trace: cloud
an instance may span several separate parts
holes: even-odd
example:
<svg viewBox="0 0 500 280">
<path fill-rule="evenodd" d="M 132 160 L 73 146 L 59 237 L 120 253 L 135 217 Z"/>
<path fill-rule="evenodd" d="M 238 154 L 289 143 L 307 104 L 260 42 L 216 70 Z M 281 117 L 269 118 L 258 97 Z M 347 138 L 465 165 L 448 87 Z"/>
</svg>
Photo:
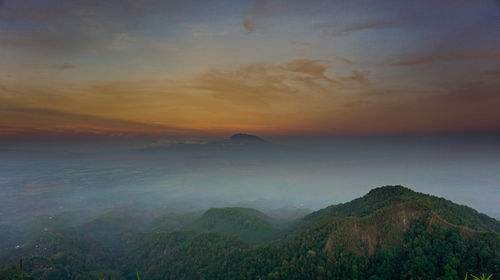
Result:
<svg viewBox="0 0 500 280">
<path fill-rule="evenodd" d="M 192 37 L 210 37 L 221 36 L 225 36 L 229 34 L 227 31 L 213 32 L 204 32 L 196 31 L 191 33 Z"/>
<path fill-rule="evenodd" d="M 119 32 L 121 33 L 116 33 L 111 36 L 111 39 L 107 45 L 107 49 L 115 51 L 121 51 L 125 50 L 130 47 L 131 44 L 136 41 L 136 38 L 124 32 Z"/>
<path fill-rule="evenodd" d="M 203 134 L 209 131 L 215 134 L 229 134 L 235 131 L 243 130 L 258 133 L 372 133 L 423 132 L 465 129 L 493 128 L 500 125 L 498 82 L 485 74 L 477 78 L 467 77 L 462 84 L 454 80 L 436 85 L 431 89 L 399 85 L 387 85 L 383 87 L 370 81 L 371 71 L 353 70 L 349 74 L 335 75 L 328 62 L 311 59 L 296 59 L 279 63 L 252 63 L 233 68 L 215 68 L 193 77 L 182 79 L 127 80 L 110 82 L 56 83 L 26 85 L 6 82 L 0 96 L 0 126 L 30 130 L 41 128 L 53 131 L 74 131 L 78 133 L 89 132 L 105 135 L 190 135 Z M 10 129 L 4 133 L 11 135 L 17 131 Z"/>
<path fill-rule="evenodd" d="M 500 129 L 500 113 L 497 109 L 500 105 L 500 95 L 498 95 L 499 81 L 473 80 L 467 82 L 443 87 L 439 90 L 425 91 L 418 92 L 410 88 L 366 88 L 366 92 L 360 92 L 350 101 L 343 104 L 343 112 L 339 115 L 331 115 L 320 122 L 325 127 L 329 127 L 334 131 L 343 131 L 347 133 L 419 133 L 442 132 L 493 131 Z"/>
<path fill-rule="evenodd" d="M 151 147 L 160 147 L 176 145 L 181 144 L 193 145 L 200 144 L 205 144 L 209 143 L 212 139 L 208 138 L 196 137 L 169 137 L 167 138 L 163 138 L 156 141 L 150 144 Z"/>
<path fill-rule="evenodd" d="M 345 82 L 354 81 L 364 85 L 370 85 L 370 82 L 367 77 L 369 74 L 369 72 L 361 72 L 354 70 L 351 76 L 341 77 L 339 79 L 340 81 Z"/>
<path fill-rule="evenodd" d="M 371 22 L 345 27 L 339 30 L 335 25 L 328 24 L 323 27 L 323 35 L 334 36 L 347 36 L 354 32 L 358 31 L 373 30 L 377 30 L 394 27 L 398 24 L 382 21 L 375 21 Z"/>
<path fill-rule="evenodd" d="M 63 64 L 59 64 L 55 66 L 56 69 L 62 71 L 67 70 L 73 68 L 74 68 L 74 66 L 70 64 L 64 63 Z"/>
<path fill-rule="evenodd" d="M 500 79 L 500 68 L 496 69 L 489 70 L 484 72 L 483 74 L 489 77 L 495 77 Z"/>
<path fill-rule="evenodd" d="M 243 19 L 243 26 L 247 32 L 247 34 L 253 33 L 255 30 L 256 29 L 255 26 L 254 22 L 245 17 Z"/>
<path fill-rule="evenodd" d="M 453 104 L 459 105 L 472 106 L 477 105 L 494 104 L 500 102 L 500 96 L 498 93 L 498 89 L 500 88 L 500 84 L 497 80 L 497 82 L 485 80 L 471 80 L 473 81 L 464 82 L 457 85 L 450 86 L 446 89 L 447 93 L 441 96 L 442 102 L 448 104 L 455 105 Z"/>
<path fill-rule="evenodd" d="M 60 83 L 56 85 L 49 83 L 41 85 L 36 83 L 32 85 L 6 84 L 5 94 L 0 96 L 0 103 L 17 104 L 18 107 L 0 108 L 0 113 L 5 125 L 24 127 L 45 127 L 53 129 L 69 129 L 81 131 L 112 131 L 136 133 L 168 133 L 170 129 L 195 129 L 227 134 L 242 129 L 253 131 L 292 130 L 293 125 L 304 126 L 313 119 L 334 111 L 341 102 L 368 83 L 367 72 L 354 71 L 350 76 L 334 77 L 329 71 L 328 64 L 319 60 L 305 59 L 297 59 L 281 63 L 253 63 L 230 69 L 213 69 L 188 79 L 164 80 L 157 79 L 147 80 L 134 80 L 107 82 Z M 291 118 L 296 120 L 292 125 Z"/>
<path fill-rule="evenodd" d="M 342 57 L 340 59 L 343 63 L 352 65 L 357 64 L 357 63 L 349 59 Z"/>
<path fill-rule="evenodd" d="M 0 129 L 0 136 L 5 134 L 18 134 L 40 132 L 59 132 L 86 133 L 90 132 L 95 134 L 110 135 L 116 135 L 119 133 L 130 135 L 180 135 L 199 134 L 204 132 L 171 126 L 156 124 L 113 118 L 90 115 L 58 110 L 24 106 L 3 102 L 0 106 L 0 114 L 2 121 L 0 121 L 0 126 L 11 129 Z"/>
<path fill-rule="evenodd" d="M 311 95 L 320 96 L 331 90 L 340 86 L 340 82 L 326 74 L 328 67 L 316 60 L 302 59 L 298 59 L 279 64 L 255 63 L 239 67 L 233 70 L 227 71 L 215 69 L 211 70 L 192 81 L 196 88 L 210 93 L 215 98 L 222 100 L 226 103 L 248 109 L 246 110 L 261 109 L 268 111 L 274 110 L 278 114 L 289 112 L 292 107 L 297 106 L 296 101 L 303 100 L 304 104 L 309 103 Z"/>
<path fill-rule="evenodd" d="M 74 52 L 104 50 L 125 50 L 137 27 L 144 24 L 144 18 L 157 15 L 179 18 L 191 16 L 190 13 L 196 12 L 192 0 L 182 2 L 171 0 L 162 1 L 152 0 L 111 0 L 107 1 L 87 0 L 78 0 L 56 1 L 51 0 L 47 1 L 5 1 L 0 12 L 0 25 L 5 26 L 6 33 L 0 39 L 0 46 L 22 48 L 37 52 Z M 123 38 L 126 34 L 129 38 Z"/>
<path fill-rule="evenodd" d="M 243 14 L 242 24 L 248 34 L 252 33 L 256 31 L 258 25 L 263 21 L 264 21 L 268 14 L 271 10 L 269 4 L 267 0 L 256 0 L 252 6 L 247 10 Z"/>
<path fill-rule="evenodd" d="M 0 47 L 11 48 L 22 48 L 26 49 L 30 51 L 41 52 L 71 52 L 80 49 L 80 47 L 76 42 L 62 36 L 50 32 L 46 32 L 32 33 L 28 32 L 26 33 L 22 32 L 17 34 L 8 33 L 0 39 Z"/>
<path fill-rule="evenodd" d="M 67 0 L 62 3 L 48 0 L 50 1 L 4 1 L 8 13 L 4 13 L 4 17 L 9 20 L 29 20 L 41 23 L 52 23 L 64 21 L 79 21 L 91 18 L 95 18 L 119 20 L 129 20 L 133 17 L 140 18 L 153 14 L 176 15 L 183 14 L 191 10 L 196 1 L 188 0 L 180 2 L 175 0 L 167 0 L 163 1 L 151 0 L 109 0 L 105 2 L 97 0 Z"/>
<path fill-rule="evenodd" d="M 399 66 L 411 66 L 423 64 L 428 64 L 444 62 L 463 60 L 485 59 L 492 60 L 500 60 L 500 51 L 456 51 L 452 52 L 433 53 L 421 55 L 412 55 L 403 57 L 394 62 L 389 62 L 390 65 Z"/>
<path fill-rule="evenodd" d="M 315 60 L 305 59 L 298 59 L 284 64 L 283 63 L 281 67 L 286 70 L 291 72 L 307 74 L 317 79 L 326 81 L 332 83 L 338 83 L 334 78 L 327 77 L 325 73 L 328 68 Z"/>
</svg>

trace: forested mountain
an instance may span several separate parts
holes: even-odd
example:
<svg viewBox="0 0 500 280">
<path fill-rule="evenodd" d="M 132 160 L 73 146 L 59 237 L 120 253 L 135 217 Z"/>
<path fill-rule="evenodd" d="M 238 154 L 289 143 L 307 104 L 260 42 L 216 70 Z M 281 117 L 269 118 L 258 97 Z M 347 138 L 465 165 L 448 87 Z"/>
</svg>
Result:
<svg viewBox="0 0 500 280">
<path fill-rule="evenodd" d="M 233 235 L 238 237 L 249 244 L 256 245 L 266 243 L 278 239 L 283 235 L 284 231 L 276 226 L 277 223 L 263 213 L 255 209 L 238 207 L 228 207 L 224 208 L 212 208 L 205 212 L 199 219 L 188 225 L 185 229 L 197 232 L 213 232 L 225 235 Z"/>
<path fill-rule="evenodd" d="M 400 186 L 386 186 L 384 187 L 376 188 L 372 190 L 364 196 L 347 203 L 330 206 L 310 214 L 304 217 L 304 221 L 312 222 L 317 221 L 325 217 L 344 217 L 355 216 L 362 217 L 370 214 L 377 210 L 390 206 L 404 202 L 413 201 L 418 201 L 428 209 L 433 211 L 438 216 L 451 224 L 465 226 L 469 228 L 479 230 L 500 232 L 500 222 L 493 218 L 491 218 L 484 214 L 479 213 L 475 210 L 466 206 L 456 204 L 446 199 L 415 192 L 407 188 Z"/>
<path fill-rule="evenodd" d="M 455 204 L 445 199 L 415 192 L 400 186 L 388 186 L 374 189 L 364 196 L 350 202 L 331 206 L 312 213 L 296 221 L 295 226 L 287 231 L 276 226 L 273 219 L 255 209 L 234 207 L 210 209 L 200 216 L 189 214 L 183 219 L 171 214 L 155 220 L 144 230 L 115 232 L 116 241 L 109 243 L 104 243 L 93 235 L 76 227 L 64 230 L 43 232 L 16 248 L 2 252 L 2 263 L 8 264 L 0 268 L 0 279 L 15 279 L 20 273 L 17 265 L 20 254 L 24 257 L 25 279 L 100 279 L 137 279 L 137 273 L 144 279 L 464 279 L 466 273 L 478 274 L 483 273 L 500 275 L 500 249 L 499 222 L 468 207 Z"/>
</svg>

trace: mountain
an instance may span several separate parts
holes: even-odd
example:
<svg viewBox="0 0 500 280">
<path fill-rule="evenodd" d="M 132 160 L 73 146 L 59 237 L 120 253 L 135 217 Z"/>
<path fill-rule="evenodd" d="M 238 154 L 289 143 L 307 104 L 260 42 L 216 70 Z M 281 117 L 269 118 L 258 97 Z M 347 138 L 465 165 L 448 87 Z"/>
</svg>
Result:
<svg viewBox="0 0 500 280">
<path fill-rule="evenodd" d="M 255 135 L 245 134 L 241 133 L 237 133 L 229 137 L 229 141 L 233 142 L 248 143 L 259 143 L 266 142 L 266 141 L 259 137 Z"/>
<path fill-rule="evenodd" d="M 285 151 L 289 151 L 285 146 L 277 145 L 267 141 L 255 135 L 237 133 L 227 138 L 213 141 L 180 143 L 150 146 L 145 148 L 135 150 L 125 151 L 116 157 L 140 158 L 155 159 L 161 159 L 168 158 L 170 162 L 182 164 L 193 162 L 205 162 L 215 165 L 219 164 L 220 160 L 224 161 L 228 159 L 234 160 L 251 161 L 257 158 L 267 158 L 270 153 L 277 153 L 282 156 Z"/>
<path fill-rule="evenodd" d="M 255 147 L 260 147 L 273 146 L 271 143 L 255 135 L 241 133 L 237 133 L 224 140 L 211 143 L 217 146 L 230 147 L 244 147 L 248 148 Z"/>
<path fill-rule="evenodd" d="M 259 211 L 249 208 L 234 207 L 210 209 L 184 227 L 182 219 L 167 216 L 154 221 L 152 225 L 175 232 L 140 232 L 128 231 L 116 237 L 120 249 L 112 248 L 94 239 L 83 236 L 73 231 L 45 232 L 15 249 L 7 251 L 1 263 L 16 264 L 20 255 L 25 258 L 27 275 L 42 279 L 137 279 L 137 273 L 144 279 L 407 279 L 464 279 L 466 273 L 478 275 L 482 273 L 500 275 L 500 236 L 498 232 L 498 221 L 469 208 L 444 199 L 416 192 L 401 186 L 386 186 L 372 190 L 364 196 L 346 203 L 330 206 L 307 215 L 297 221 L 297 226 L 288 233 L 276 226 L 274 220 Z M 20 271 L 8 266 L 0 266 L 0 278 L 12 279 Z"/>
<path fill-rule="evenodd" d="M 459 205 L 445 199 L 421 193 L 415 192 L 408 188 L 401 186 L 387 186 L 374 189 L 364 196 L 347 203 L 330 206 L 305 216 L 303 220 L 310 223 L 315 222 L 327 217 L 334 217 L 343 218 L 352 216 L 363 217 L 383 208 L 403 203 L 412 201 L 419 204 L 422 209 L 426 209 L 432 212 L 440 218 L 449 223 L 459 226 L 464 226 L 476 230 L 500 232 L 500 222 L 467 206 Z"/>
<path fill-rule="evenodd" d="M 148 248 L 141 256 L 151 254 L 157 256 L 154 252 L 163 252 L 164 257 L 150 259 L 151 265 L 140 256 L 139 270 L 150 279 L 180 278 L 229 279 L 455 279 L 464 279 L 466 273 L 492 273 L 496 275 L 500 274 L 500 239 L 497 231 L 498 221 L 469 208 L 444 199 L 416 192 L 401 186 L 388 186 L 374 189 L 364 196 L 347 203 L 333 205 L 307 215 L 298 222 L 298 226 L 289 237 L 281 241 L 250 248 L 239 245 L 228 248 L 227 240 L 218 239 L 214 236 L 208 237 L 196 236 L 206 242 L 198 240 L 196 246 L 181 247 L 186 252 L 183 260 L 176 257 L 177 248 L 171 240 L 173 235 L 158 236 L 154 243 L 144 243 L 138 250 Z M 231 222 L 242 213 L 264 218 L 252 209 L 223 208 L 206 211 L 200 228 L 218 229 L 225 234 L 235 234 L 228 231 L 239 224 Z M 204 255 L 204 250 L 221 253 L 217 255 Z M 161 259 L 171 260 L 175 268 L 170 268 L 170 260 L 162 263 Z M 174 246 L 174 248 L 161 251 L 164 246 Z M 206 248 L 200 251 L 199 244 L 205 244 Z M 158 262 L 168 266 L 159 269 Z M 184 235 L 177 233 L 177 238 Z M 183 238 L 196 238 L 187 236 Z"/>
<path fill-rule="evenodd" d="M 224 235 L 234 235 L 251 245 L 256 245 L 265 243 L 279 239 L 284 231 L 277 227 L 271 218 L 259 211 L 251 208 L 233 207 L 227 207 L 225 208 L 213 208 L 208 210 L 199 218 L 185 228 L 196 232 L 215 232 Z"/>
</svg>

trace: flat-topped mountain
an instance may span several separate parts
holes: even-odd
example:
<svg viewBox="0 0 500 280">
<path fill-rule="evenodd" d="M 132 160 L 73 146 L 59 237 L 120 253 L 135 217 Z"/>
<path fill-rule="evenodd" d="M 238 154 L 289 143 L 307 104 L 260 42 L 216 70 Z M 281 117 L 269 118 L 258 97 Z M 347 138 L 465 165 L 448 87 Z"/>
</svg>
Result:
<svg viewBox="0 0 500 280">
<path fill-rule="evenodd" d="M 234 141 L 247 141 L 251 142 L 253 141 L 260 142 L 264 142 L 265 140 L 255 135 L 240 133 L 238 133 L 231 136 L 230 136 L 229 140 Z"/>
<path fill-rule="evenodd" d="M 258 145 L 271 144 L 258 136 L 254 135 L 241 133 L 237 133 L 222 141 L 219 143 L 225 146 L 245 146 Z"/>
</svg>

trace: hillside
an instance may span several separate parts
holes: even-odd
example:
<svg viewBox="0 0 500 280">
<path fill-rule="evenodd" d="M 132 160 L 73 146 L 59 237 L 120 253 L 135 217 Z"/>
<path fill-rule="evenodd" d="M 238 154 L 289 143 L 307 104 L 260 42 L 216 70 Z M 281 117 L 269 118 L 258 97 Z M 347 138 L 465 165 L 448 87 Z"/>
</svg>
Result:
<svg viewBox="0 0 500 280">
<path fill-rule="evenodd" d="M 340 218 L 353 216 L 362 217 L 366 216 L 377 210 L 400 203 L 411 201 L 419 201 L 424 204 L 437 215 L 444 220 L 455 225 L 465 226 L 476 230 L 500 232 L 500 222 L 467 206 L 459 205 L 445 199 L 421 193 L 415 192 L 408 188 L 401 186 L 386 186 L 373 189 L 364 196 L 346 203 L 330 206 L 305 216 L 303 220 L 308 223 L 315 222 L 327 217 L 338 217 Z"/>
<path fill-rule="evenodd" d="M 192 232 L 173 232 L 171 233 L 154 233 L 147 236 L 140 242 L 133 247 L 127 257 L 122 270 L 128 279 L 132 279 L 136 280 L 136 269 L 139 269 L 142 279 L 220 279 L 217 276 L 222 269 L 222 263 L 227 260 L 248 250 L 248 246 L 239 239 L 233 236 L 224 236 L 214 233 L 204 233 L 196 234 Z"/>
<path fill-rule="evenodd" d="M 195 220 L 201 216 L 201 213 L 195 212 L 189 212 L 185 213 L 169 213 L 159 217 L 155 219 L 150 223 L 149 227 L 149 231 L 156 232 L 165 232 L 180 231 Z"/>
<path fill-rule="evenodd" d="M 149 228 L 156 228 L 162 232 L 147 232 L 127 231 L 116 236 L 115 242 L 118 247 L 110 248 L 94 238 L 95 234 L 89 233 L 83 236 L 76 228 L 71 231 L 47 232 L 33 238 L 17 249 L 10 250 L 2 259 L 3 264 L 17 264 L 20 253 L 25 259 L 26 280 L 31 276 L 37 279 L 136 279 L 137 270 L 143 279 L 372 279 L 463 279 L 466 273 L 492 273 L 500 276 L 500 238 L 497 232 L 498 221 L 469 208 L 444 199 L 422 194 L 400 186 L 388 186 L 374 189 L 364 196 L 347 203 L 331 206 L 309 214 L 299 221 L 300 226 L 287 233 L 275 225 L 273 220 L 261 212 L 250 208 L 231 207 L 210 209 L 198 217 L 189 214 L 183 220 L 182 216 L 165 216 L 153 221 Z M 0 279 L 20 273 L 13 266 L 0 266 Z M 102 227 L 95 227 L 95 232 L 100 232 Z M 180 229 L 184 231 L 166 232 Z"/>
<path fill-rule="evenodd" d="M 279 239 L 283 233 L 281 229 L 274 225 L 272 219 L 256 209 L 237 207 L 227 207 L 225 208 L 213 208 L 208 210 L 197 220 L 185 227 L 186 230 L 191 230 L 197 232 L 215 232 L 224 235 L 234 235 L 251 245 L 256 245 L 265 243 Z"/>
<path fill-rule="evenodd" d="M 96 240 L 108 245 L 119 246 L 117 243 L 120 235 L 129 230 L 146 230 L 152 220 L 148 213 L 136 212 L 127 208 L 125 209 L 114 209 L 110 211 L 107 211 L 100 215 L 92 218 L 86 222 L 72 229 L 79 235 L 88 238 Z"/>
<path fill-rule="evenodd" d="M 418 193 L 400 186 L 388 186 L 373 190 L 363 197 L 348 203 L 328 207 L 306 216 L 300 227 L 295 233 L 285 240 L 254 248 L 235 247 L 227 256 L 220 256 L 206 263 L 191 264 L 187 259 L 184 264 L 197 270 L 201 278 L 210 279 L 438 279 L 463 279 L 466 273 L 500 273 L 500 239 L 497 233 L 482 231 L 449 222 L 449 212 L 455 209 L 459 210 L 451 217 L 464 223 L 469 223 L 475 228 L 485 227 L 498 222 L 469 208 L 455 204 L 446 200 Z M 164 267 L 160 275 L 178 275 L 178 270 L 173 271 Z M 146 273 L 150 273 L 151 268 L 147 265 L 140 268 Z M 224 269 L 212 269 L 214 262 Z M 221 242 L 217 246 L 224 246 Z"/>
</svg>

